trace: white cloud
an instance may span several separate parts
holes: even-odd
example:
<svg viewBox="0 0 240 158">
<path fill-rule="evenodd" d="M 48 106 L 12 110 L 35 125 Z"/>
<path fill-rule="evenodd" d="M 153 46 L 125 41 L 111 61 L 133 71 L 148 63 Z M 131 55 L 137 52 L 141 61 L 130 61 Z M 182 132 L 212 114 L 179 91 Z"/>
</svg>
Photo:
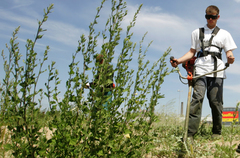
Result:
<svg viewBox="0 0 240 158">
<path fill-rule="evenodd" d="M 148 7 L 144 8 L 146 7 L 142 8 L 143 13 L 144 12 L 151 12 L 149 13 L 154 12 L 158 12 L 162 10 L 162 8 L 158 6 L 153 6 L 155 7 L 150 7 L 146 8 Z"/>
<path fill-rule="evenodd" d="M 1 16 L 0 19 L 8 20 L 6 21 L 10 22 L 14 22 L 15 24 L 24 26 L 36 28 L 38 23 L 37 20 L 38 19 L 33 19 L 25 16 L 21 16 L 17 14 L 4 10 L 5 11 L 1 10 L 0 11 Z M 9 26 L 12 27 L 12 25 Z"/>
<path fill-rule="evenodd" d="M 0 26 L 0 30 L 4 31 L 8 30 L 12 31 L 18 26 L 14 27 L 6 23 L 2 22 L 0 22 L 1 28 Z"/>
<path fill-rule="evenodd" d="M 80 29 L 76 27 L 73 25 L 65 23 L 58 21 L 52 21 L 50 20 L 45 23 L 44 23 L 42 27 L 44 29 L 48 29 L 46 30 L 48 31 L 43 33 L 46 34 L 45 38 L 48 38 L 54 41 L 56 41 L 66 45 L 73 46 L 77 47 L 77 42 L 80 38 L 80 35 L 88 33 L 84 29 Z M 29 16 L 20 16 L 11 12 L 2 11 L 0 10 L 1 17 L 0 18 L 8 21 L 8 23 L 6 23 L 0 22 L 1 26 L 0 30 L 8 30 L 12 32 L 14 29 L 20 25 L 20 33 L 23 33 L 31 35 L 31 36 L 36 34 L 37 29 L 38 25 L 38 20 L 35 18 L 29 18 Z M 14 23 L 18 26 L 14 26 L 10 23 Z"/>
<path fill-rule="evenodd" d="M 11 8 L 13 9 L 14 8 L 19 8 L 31 5 L 31 4 L 35 2 L 31 0 L 14 0 Z"/>
<path fill-rule="evenodd" d="M 167 48 L 171 46 L 173 48 L 172 53 L 175 54 L 181 52 L 182 54 L 187 52 L 190 47 L 190 42 L 191 32 L 195 29 L 202 25 L 195 19 L 185 19 L 178 16 L 179 15 L 165 13 L 161 12 L 160 6 L 155 8 L 159 8 L 157 13 L 156 10 L 152 9 L 152 7 L 144 7 L 140 12 L 140 13 L 137 18 L 136 25 L 132 30 L 135 36 L 138 36 L 138 39 L 143 36 L 145 32 L 148 32 L 146 39 L 149 43 L 152 39 L 154 43 L 150 46 L 155 50 L 160 51 L 162 52 L 167 50 Z M 131 21 L 134 14 L 138 7 L 134 6 L 128 6 L 129 13 L 124 22 L 124 25 L 128 26 L 130 21 Z M 186 51 L 186 47 L 187 45 L 187 49 Z"/>
<path fill-rule="evenodd" d="M 235 0 L 235 2 L 240 3 L 240 0 Z"/>
<path fill-rule="evenodd" d="M 78 28 L 72 25 L 64 23 L 57 21 L 48 21 L 45 27 L 48 28 L 47 32 L 45 37 L 51 39 L 51 40 L 59 42 L 63 44 L 71 46 L 75 46 L 77 49 L 78 41 L 79 39 L 80 41 L 80 36 L 83 34 L 87 35 L 88 32 L 86 30 Z"/>
<path fill-rule="evenodd" d="M 240 84 L 238 85 L 225 85 L 224 88 L 225 88 L 232 91 L 236 93 L 240 93 Z"/>
</svg>

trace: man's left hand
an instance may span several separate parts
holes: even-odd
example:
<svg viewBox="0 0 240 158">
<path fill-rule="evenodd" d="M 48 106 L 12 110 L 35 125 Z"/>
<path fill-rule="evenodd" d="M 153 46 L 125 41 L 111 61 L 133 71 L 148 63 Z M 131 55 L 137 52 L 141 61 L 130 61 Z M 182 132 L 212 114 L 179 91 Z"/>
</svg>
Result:
<svg viewBox="0 0 240 158">
<path fill-rule="evenodd" d="M 229 64 L 233 64 L 235 60 L 235 57 L 232 55 L 231 55 L 227 57 L 227 61 Z"/>
<path fill-rule="evenodd" d="M 227 60 L 227 61 L 229 64 L 233 64 L 235 60 L 235 56 L 234 58 L 232 51 L 230 50 L 226 52 Z"/>
</svg>

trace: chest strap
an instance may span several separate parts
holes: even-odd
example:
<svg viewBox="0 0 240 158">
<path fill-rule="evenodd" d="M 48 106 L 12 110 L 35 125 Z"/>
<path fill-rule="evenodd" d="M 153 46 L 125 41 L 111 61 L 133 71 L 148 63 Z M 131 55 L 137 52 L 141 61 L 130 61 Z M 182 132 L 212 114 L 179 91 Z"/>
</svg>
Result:
<svg viewBox="0 0 240 158">
<path fill-rule="evenodd" d="M 209 55 L 212 55 L 210 56 L 215 57 L 216 55 L 217 58 L 222 60 L 222 54 L 218 52 L 211 52 L 205 51 L 205 56 L 202 52 L 198 52 L 197 54 L 197 58 L 202 57 Z"/>
</svg>

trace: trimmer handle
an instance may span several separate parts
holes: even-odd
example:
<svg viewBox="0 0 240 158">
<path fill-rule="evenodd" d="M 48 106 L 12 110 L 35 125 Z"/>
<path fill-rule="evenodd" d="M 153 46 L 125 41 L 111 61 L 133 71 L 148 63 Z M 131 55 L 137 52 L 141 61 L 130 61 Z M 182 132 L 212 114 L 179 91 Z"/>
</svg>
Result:
<svg viewBox="0 0 240 158">
<path fill-rule="evenodd" d="M 225 66 L 226 68 L 230 66 L 229 63 L 225 63 Z"/>
<path fill-rule="evenodd" d="M 176 62 L 172 60 L 175 58 L 173 57 L 175 56 L 171 56 L 170 59 L 171 61 Z"/>
</svg>

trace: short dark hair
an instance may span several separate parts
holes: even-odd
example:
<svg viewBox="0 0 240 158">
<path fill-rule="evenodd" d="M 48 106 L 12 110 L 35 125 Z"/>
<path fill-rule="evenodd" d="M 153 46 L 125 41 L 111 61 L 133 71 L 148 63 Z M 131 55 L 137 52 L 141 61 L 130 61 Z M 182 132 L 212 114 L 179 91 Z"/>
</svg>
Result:
<svg viewBox="0 0 240 158">
<path fill-rule="evenodd" d="M 205 13 L 206 11 L 206 15 L 208 13 L 214 13 L 219 14 L 219 12 L 220 12 L 218 7 L 214 5 L 211 5 L 207 7 Z"/>
<path fill-rule="evenodd" d="M 102 54 L 98 54 L 96 58 L 96 61 L 100 63 L 103 61 L 104 57 Z"/>
</svg>

